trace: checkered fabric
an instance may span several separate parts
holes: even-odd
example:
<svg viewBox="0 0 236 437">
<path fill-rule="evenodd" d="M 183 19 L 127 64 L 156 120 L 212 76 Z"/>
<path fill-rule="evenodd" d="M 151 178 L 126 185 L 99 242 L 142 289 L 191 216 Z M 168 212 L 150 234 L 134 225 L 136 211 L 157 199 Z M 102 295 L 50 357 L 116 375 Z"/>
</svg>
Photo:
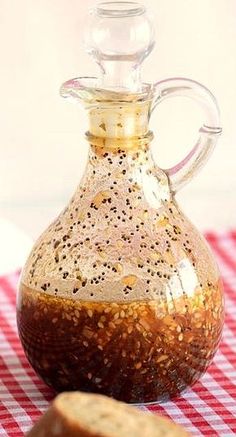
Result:
<svg viewBox="0 0 236 437">
<path fill-rule="evenodd" d="M 228 437 L 236 435 L 236 232 L 229 232 L 221 235 L 209 231 L 206 236 L 216 256 L 224 280 L 226 304 L 226 318 L 223 336 L 219 350 L 212 364 L 205 375 L 190 389 L 173 401 L 158 405 L 140 408 L 167 416 L 184 426 L 194 436 L 215 436 Z M 47 408 L 49 403 L 53 399 L 54 393 L 38 377 L 28 363 L 24 355 L 17 333 L 15 314 L 16 290 L 19 273 L 17 273 L 0 278 L 0 436 L 22 436 Z"/>
</svg>

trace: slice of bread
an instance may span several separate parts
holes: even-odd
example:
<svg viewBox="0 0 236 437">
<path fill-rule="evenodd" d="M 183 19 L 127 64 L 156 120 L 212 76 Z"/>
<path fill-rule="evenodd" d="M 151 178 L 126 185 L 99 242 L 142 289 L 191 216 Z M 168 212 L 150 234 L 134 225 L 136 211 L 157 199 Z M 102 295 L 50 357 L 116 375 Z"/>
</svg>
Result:
<svg viewBox="0 0 236 437">
<path fill-rule="evenodd" d="M 44 414 L 27 435 L 29 437 L 187 437 L 189 435 L 183 428 L 167 419 L 153 414 L 144 413 L 133 407 L 126 404 L 101 395 L 78 392 L 71 392 L 69 393 L 63 393 L 57 396 L 46 413 Z"/>
</svg>

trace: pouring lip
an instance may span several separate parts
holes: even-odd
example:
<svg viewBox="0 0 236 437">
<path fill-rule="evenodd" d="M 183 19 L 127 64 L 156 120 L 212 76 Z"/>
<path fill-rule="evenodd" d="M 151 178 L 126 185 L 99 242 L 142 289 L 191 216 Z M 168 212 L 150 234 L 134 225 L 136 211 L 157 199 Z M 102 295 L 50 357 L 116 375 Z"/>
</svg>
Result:
<svg viewBox="0 0 236 437">
<path fill-rule="evenodd" d="M 95 7 L 91 8 L 91 13 L 96 15 L 102 18 L 122 18 L 134 16 L 140 16 L 146 12 L 145 6 L 137 2 L 127 1 L 109 1 L 105 2 L 98 3 Z"/>
<path fill-rule="evenodd" d="M 60 95 L 64 98 L 68 98 L 71 100 L 78 100 L 88 104 L 104 103 L 108 103 L 112 104 L 114 102 L 115 104 L 130 103 L 135 103 L 151 101 L 153 99 L 154 85 L 147 83 L 142 83 L 140 91 L 133 92 L 127 89 L 118 90 L 114 89 L 103 89 L 98 86 L 98 77 L 89 77 L 85 76 L 71 79 L 63 83 L 60 89 Z"/>
</svg>

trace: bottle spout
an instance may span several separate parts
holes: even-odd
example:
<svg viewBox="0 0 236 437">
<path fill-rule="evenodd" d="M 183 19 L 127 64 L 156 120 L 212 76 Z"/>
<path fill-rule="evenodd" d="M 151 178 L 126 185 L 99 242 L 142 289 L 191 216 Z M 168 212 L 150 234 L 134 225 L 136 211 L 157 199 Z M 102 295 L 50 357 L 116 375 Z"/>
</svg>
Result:
<svg viewBox="0 0 236 437">
<path fill-rule="evenodd" d="M 76 102 L 80 101 L 89 112 L 89 140 L 91 144 L 102 144 L 110 147 L 110 142 L 114 145 L 119 140 L 126 147 L 123 143 L 129 140 L 131 145 L 150 142 L 152 136 L 148 129 L 148 124 L 151 105 L 153 98 L 153 85 L 142 83 L 140 71 L 142 62 L 151 51 L 154 45 L 154 31 L 151 22 L 147 16 L 145 7 L 135 2 L 119 2 L 103 2 L 94 7 L 90 12 L 85 34 L 85 45 L 88 52 L 100 66 L 100 74 L 99 78 L 81 77 L 72 79 L 64 83 L 61 88 L 61 96 Z"/>
<path fill-rule="evenodd" d="M 140 70 L 142 62 L 148 55 L 154 47 L 154 29 L 152 24 L 146 13 L 146 8 L 138 3 L 134 2 L 102 2 L 90 10 L 84 38 L 85 47 L 87 51 L 94 59 L 100 67 L 100 76 L 98 79 L 97 86 L 102 88 L 120 91 L 125 90 L 133 92 L 139 92 L 142 86 Z"/>
</svg>

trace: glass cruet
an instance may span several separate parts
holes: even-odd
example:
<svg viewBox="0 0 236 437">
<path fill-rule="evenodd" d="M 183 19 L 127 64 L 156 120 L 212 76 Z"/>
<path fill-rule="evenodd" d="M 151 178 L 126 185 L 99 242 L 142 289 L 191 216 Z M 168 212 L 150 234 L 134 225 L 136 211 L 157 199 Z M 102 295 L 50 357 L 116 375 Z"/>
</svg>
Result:
<svg viewBox="0 0 236 437">
<path fill-rule="evenodd" d="M 175 199 L 175 193 L 195 175 L 209 157 L 221 132 L 218 107 L 214 97 L 203 85 L 189 79 L 174 78 L 151 84 L 141 83 L 140 65 L 154 46 L 154 30 L 143 6 L 130 2 L 100 3 L 90 13 L 85 39 L 86 48 L 102 69 L 99 78 L 77 78 L 64 83 L 60 91 L 63 97 L 82 102 L 88 112 L 89 126 L 86 136 L 90 146 L 88 160 L 84 176 L 67 206 L 36 242 L 22 272 L 18 296 L 17 313 L 19 335 L 29 362 L 42 379 L 57 391 L 76 389 L 102 393 L 130 403 L 160 402 L 169 399 L 194 383 L 208 367 L 216 351 L 221 335 L 223 320 L 223 289 L 217 266 L 204 239 L 181 211 Z M 153 135 L 148 126 L 151 113 L 162 100 L 178 95 L 188 97 L 199 102 L 205 115 L 205 122 L 200 129 L 197 143 L 186 157 L 171 169 L 163 170 L 153 160 L 150 145 Z"/>
</svg>

